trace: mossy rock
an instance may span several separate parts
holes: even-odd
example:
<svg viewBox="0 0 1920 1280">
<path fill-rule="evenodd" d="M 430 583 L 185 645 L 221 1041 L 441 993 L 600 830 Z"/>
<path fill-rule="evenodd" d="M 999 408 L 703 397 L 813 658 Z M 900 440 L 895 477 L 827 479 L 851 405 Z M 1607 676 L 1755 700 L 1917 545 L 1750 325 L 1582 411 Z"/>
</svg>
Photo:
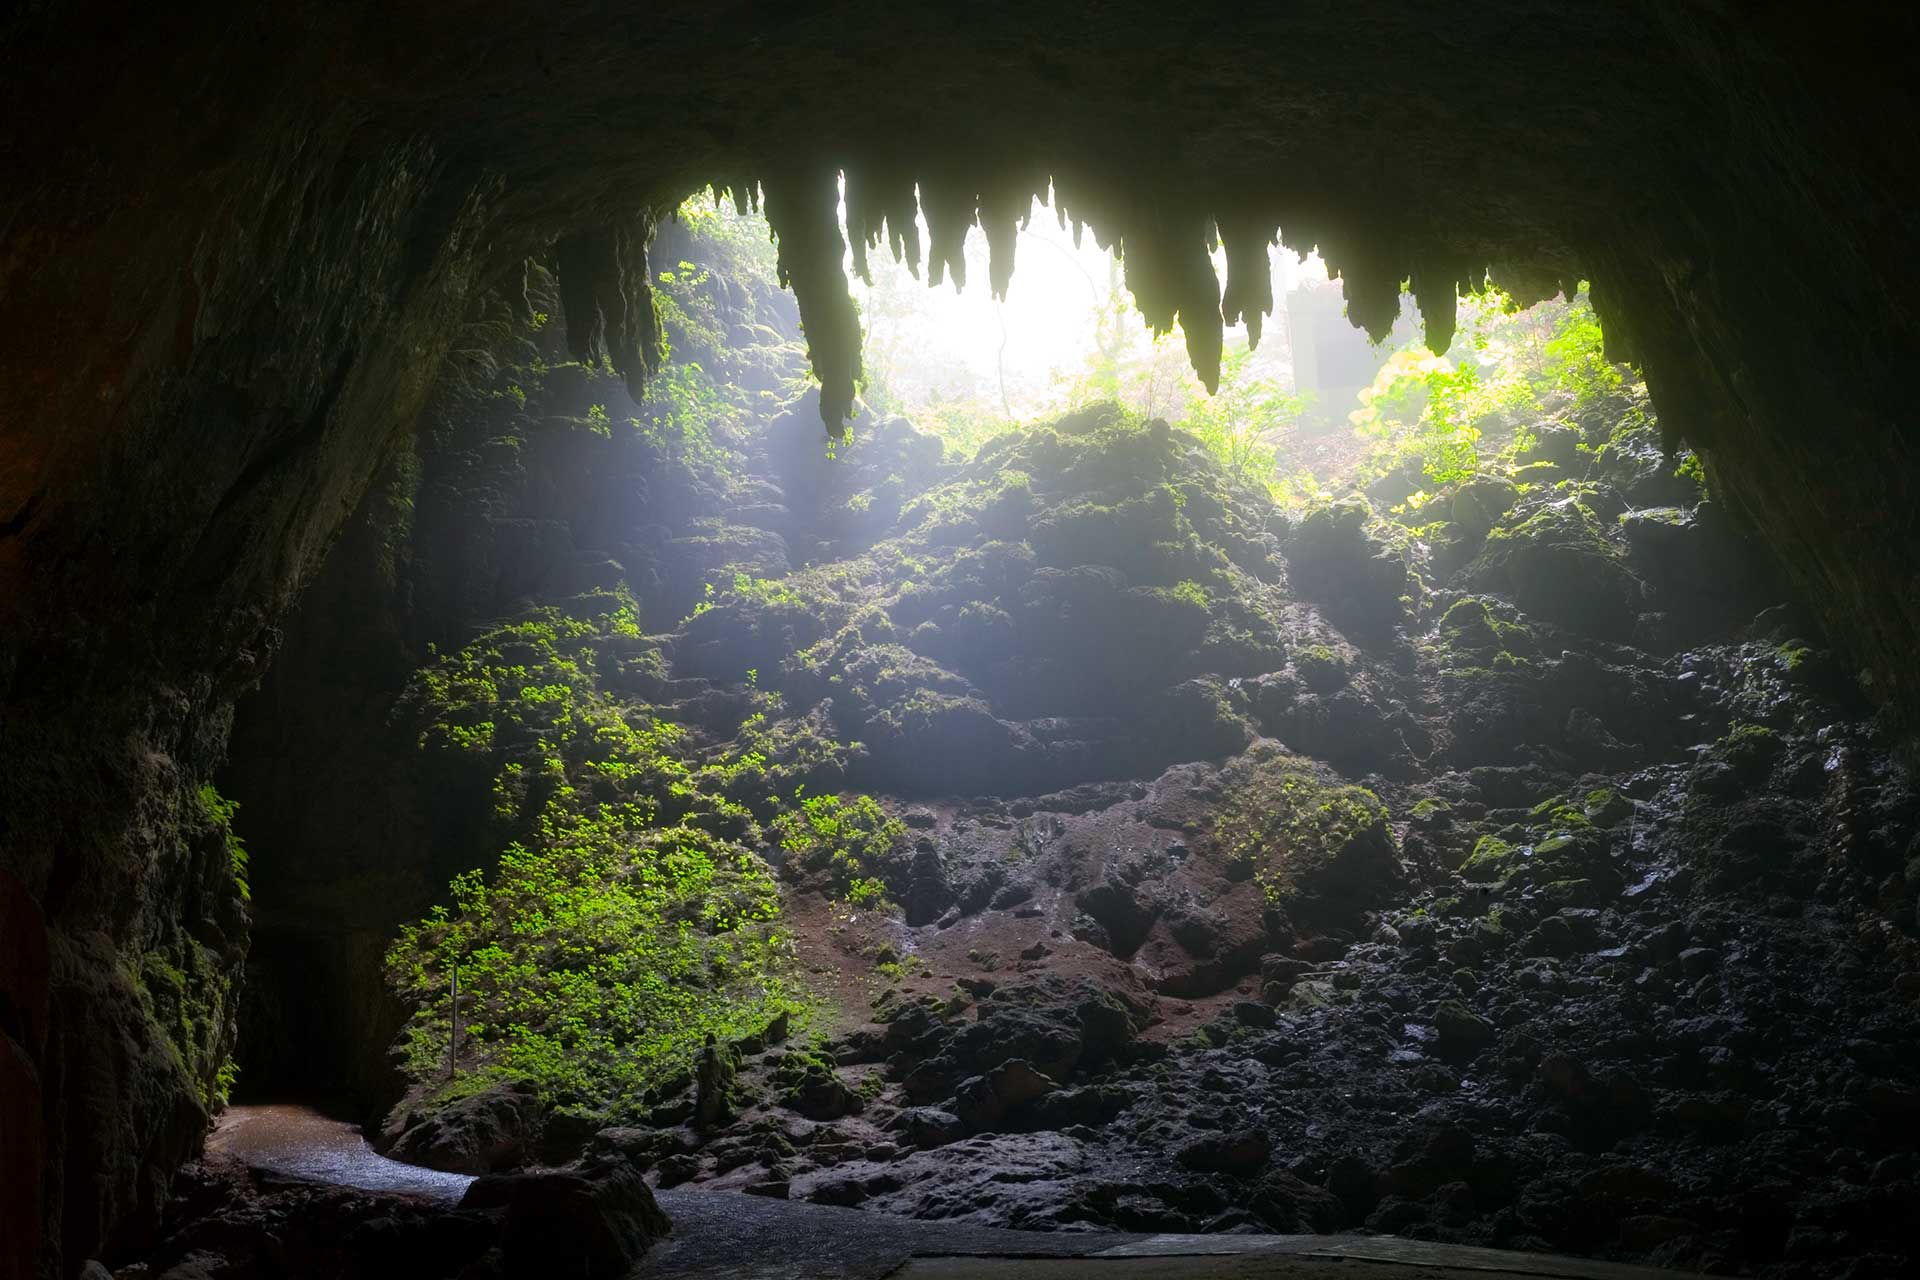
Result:
<svg viewBox="0 0 1920 1280">
<path fill-rule="evenodd" d="M 1526 447 L 1516 452 L 1516 461 L 1523 464 L 1548 462 L 1566 469 L 1574 469 L 1580 461 L 1580 446 L 1583 441 L 1582 433 L 1576 428 L 1558 424 L 1546 424 L 1533 429 L 1531 440 Z"/>
<path fill-rule="evenodd" d="M 1375 512 L 1366 498 L 1358 494 L 1310 509 L 1293 533 L 1286 550 L 1292 583 L 1299 592 L 1323 605 L 1336 623 L 1353 633 L 1378 636 L 1403 623 L 1421 588 L 1412 566 L 1412 553 L 1403 530 L 1397 534 Z"/>
<path fill-rule="evenodd" d="M 1316 929 L 1351 925 L 1362 911 L 1379 907 L 1402 884 L 1403 874 L 1388 824 L 1386 807 L 1371 790 L 1328 780 L 1310 762 L 1263 745 L 1231 765 L 1213 834 L 1216 847 L 1229 866 L 1250 874 L 1266 893 L 1269 903 L 1296 922 Z"/>
<path fill-rule="evenodd" d="M 1525 613 L 1575 632 L 1609 640 L 1624 640 L 1632 636 L 1642 600 L 1641 587 L 1595 514 L 1575 498 L 1568 497 L 1534 507 L 1493 531 L 1480 554 L 1466 572 L 1467 580 L 1478 588 L 1504 590 Z"/>
<path fill-rule="evenodd" d="M 1514 870 L 1516 846 L 1496 836 L 1486 835 L 1479 838 L 1459 870 L 1463 878 L 1475 883 L 1492 883 L 1503 879 Z"/>
<path fill-rule="evenodd" d="M 1602 828 L 1614 826 L 1632 816 L 1635 807 L 1631 800 L 1610 789 L 1601 788 L 1588 791 L 1581 799 L 1581 811 L 1588 822 L 1594 826 Z"/>
<path fill-rule="evenodd" d="M 1525 624 L 1503 620 L 1484 597 L 1468 596 L 1451 605 L 1441 619 L 1438 632 L 1445 665 L 1456 675 L 1477 669 L 1488 669 L 1505 672 L 1523 669 L 1538 650 L 1531 631 Z"/>
<path fill-rule="evenodd" d="M 1727 763 L 1743 777 L 1750 778 L 1764 775 L 1785 750 L 1785 743 L 1777 732 L 1762 724 L 1737 724 L 1713 747 L 1713 755 Z"/>
<path fill-rule="evenodd" d="M 1451 501 L 1452 522 L 1462 534 L 1480 538 L 1491 531 L 1512 507 L 1517 498 L 1517 489 L 1511 481 L 1499 477 L 1481 476 L 1465 482 L 1455 492 Z"/>
<path fill-rule="evenodd" d="M 1349 664 L 1344 655 L 1327 645 L 1309 645 L 1292 651 L 1293 662 L 1303 682 L 1316 693 L 1326 694 L 1331 693 L 1346 685 L 1350 678 Z"/>
<path fill-rule="evenodd" d="M 1535 889 L 1561 882 L 1582 881 L 1596 895 L 1604 895 L 1618 887 L 1618 876 L 1611 864 L 1606 837 L 1580 819 L 1577 828 L 1556 820 L 1535 831 L 1530 840 L 1510 839 L 1503 835 L 1481 835 L 1458 873 L 1469 882 L 1502 890 Z"/>
</svg>

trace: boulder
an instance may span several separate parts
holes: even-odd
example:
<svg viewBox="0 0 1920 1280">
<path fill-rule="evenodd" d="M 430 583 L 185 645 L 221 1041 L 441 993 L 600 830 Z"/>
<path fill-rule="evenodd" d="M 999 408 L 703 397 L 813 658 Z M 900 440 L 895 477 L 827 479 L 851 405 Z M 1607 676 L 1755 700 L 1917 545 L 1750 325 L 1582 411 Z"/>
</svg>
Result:
<svg viewBox="0 0 1920 1280">
<path fill-rule="evenodd" d="M 1482 552 L 1464 573 L 1469 585 L 1504 592 L 1527 613 L 1568 630 L 1602 639 L 1623 641 L 1632 636 L 1643 603 L 1641 585 L 1629 569 L 1622 549 L 1609 540 L 1598 516 L 1576 498 L 1568 497 L 1528 509 L 1524 507 L 1491 533 Z"/>
<path fill-rule="evenodd" d="M 886 1129 L 913 1147 L 923 1149 L 939 1147 L 966 1137 L 966 1127 L 959 1117 L 948 1111 L 931 1107 L 910 1107 L 902 1110 L 886 1125 Z"/>
<path fill-rule="evenodd" d="M 478 1175 L 494 1173 L 521 1165 L 532 1158 L 540 1133 L 540 1103 L 533 1085 L 523 1082 L 512 1082 L 496 1086 L 421 1117 L 403 1115 L 398 1123 L 405 1125 L 386 1153 L 396 1160 L 442 1171 Z"/>
<path fill-rule="evenodd" d="M 1331 1233 L 1339 1231 L 1346 1223 L 1347 1215 L 1341 1199 L 1326 1188 L 1315 1186 L 1290 1173 L 1274 1170 L 1262 1177 L 1247 1202 L 1249 1208 L 1273 1231 L 1281 1233 Z"/>
<path fill-rule="evenodd" d="M 1437 1047 L 1444 1056 L 1460 1059 L 1473 1057 L 1493 1042 L 1497 1033 L 1492 1023 L 1474 1013 L 1458 1000 L 1450 1000 L 1441 1003 L 1434 1015 L 1435 1025 L 1438 1034 Z"/>
<path fill-rule="evenodd" d="M 1404 551 L 1391 541 L 1388 529 L 1363 496 L 1356 495 L 1312 509 L 1302 519 L 1285 549 L 1294 588 L 1325 606 L 1330 617 L 1345 630 L 1370 638 L 1384 636 L 1405 618 L 1408 603 L 1421 590 Z"/>
<path fill-rule="evenodd" d="M 609 1166 L 584 1174 L 553 1172 L 484 1176 L 475 1181 L 461 1201 L 461 1209 L 501 1214 L 503 1218 L 502 1257 L 509 1274 L 601 1277 L 620 1276 L 635 1267 L 652 1244 L 670 1232 L 670 1223 L 639 1174 L 624 1166 Z"/>
<path fill-rule="evenodd" d="M 1259 1131 L 1248 1130 L 1221 1134 L 1210 1134 L 1190 1142 L 1181 1148 L 1177 1157 L 1181 1165 L 1196 1172 L 1217 1173 L 1235 1177 L 1253 1177 L 1266 1168 L 1271 1154 L 1270 1140 Z"/>
<path fill-rule="evenodd" d="M 954 1112 L 970 1134 L 995 1130 L 1009 1113 L 1050 1093 L 1057 1087 L 1054 1080 L 1036 1070 L 1029 1062 L 1015 1059 L 1007 1062 L 982 1076 L 975 1077 L 963 1083 L 956 1092 Z"/>
</svg>

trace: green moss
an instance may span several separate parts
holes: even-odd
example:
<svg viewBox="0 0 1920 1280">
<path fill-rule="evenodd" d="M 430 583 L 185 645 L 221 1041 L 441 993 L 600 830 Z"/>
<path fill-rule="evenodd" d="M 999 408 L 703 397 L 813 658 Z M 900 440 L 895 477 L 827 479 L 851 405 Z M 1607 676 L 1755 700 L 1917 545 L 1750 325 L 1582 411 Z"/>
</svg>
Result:
<svg viewBox="0 0 1920 1280">
<path fill-rule="evenodd" d="M 1493 617 L 1484 600 L 1469 596 L 1452 604 L 1441 619 L 1440 632 L 1443 639 L 1453 645 L 1472 651 L 1497 647 L 1498 637 Z"/>
<path fill-rule="evenodd" d="M 1257 761 L 1223 796 L 1213 832 L 1217 845 L 1231 873 L 1252 876 L 1276 906 L 1296 896 L 1304 875 L 1392 853 L 1386 829 L 1387 811 L 1377 795 L 1362 787 L 1330 783 L 1311 772 L 1306 761 L 1277 754 Z"/>
<path fill-rule="evenodd" d="M 1716 744 L 1715 751 L 1738 769 L 1755 770 L 1769 766 L 1784 750 L 1784 744 L 1775 731 L 1763 725 L 1748 723 L 1738 723 Z"/>
<path fill-rule="evenodd" d="M 1460 869 L 1460 873 L 1470 881 L 1488 882 L 1500 879 L 1511 872 L 1516 846 L 1494 835 L 1483 835 L 1476 842 L 1472 850 Z"/>
<path fill-rule="evenodd" d="M 1774 653 L 1783 670 L 1790 672 L 1797 670 L 1812 652 L 1811 647 L 1798 641 L 1789 641 L 1776 647 Z"/>
<path fill-rule="evenodd" d="M 1588 822 L 1597 827 L 1613 826 L 1633 814 L 1633 802 L 1610 789 L 1600 788 L 1588 792 L 1581 800 L 1581 812 Z"/>
<path fill-rule="evenodd" d="M 1471 667 L 1482 661 L 1496 670 L 1513 670 L 1529 665 L 1522 655 L 1533 652 L 1534 645 L 1530 630 L 1524 624 L 1502 621 L 1484 598 L 1468 595 L 1451 605 L 1441 619 L 1438 636 L 1456 667 Z"/>
<path fill-rule="evenodd" d="M 1552 797 L 1534 806 L 1529 815 L 1535 823 L 1556 828 L 1585 828 L 1591 825 L 1583 810 L 1574 806 L 1561 797 Z"/>
<path fill-rule="evenodd" d="M 1297 670 L 1310 687 L 1323 692 L 1338 688 L 1348 680 L 1348 663 L 1342 655 L 1330 647 L 1322 644 L 1315 644 L 1293 650 L 1292 657 Z"/>
</svg>

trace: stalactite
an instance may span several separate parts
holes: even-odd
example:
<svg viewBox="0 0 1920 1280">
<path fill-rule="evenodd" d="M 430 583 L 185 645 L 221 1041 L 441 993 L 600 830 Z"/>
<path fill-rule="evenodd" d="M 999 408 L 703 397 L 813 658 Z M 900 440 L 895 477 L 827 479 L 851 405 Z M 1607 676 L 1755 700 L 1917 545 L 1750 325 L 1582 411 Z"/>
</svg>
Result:
<svg viewBox="0 0 1920 1280">
<path fill-rule="evenodd" d="M 765 190 L 766 213 L 779 246 L 781 278 L 796 292 L 829 433 L 843 434 L 861 378 L 859 327 L 840 260 L 850 242 L 855 272 L 870 282 L 870 251 L 883 244 L 917 273 L 922 250 L 918 221 L 925 220 L 928 284 L 966 286 L 966 239 L 973 225 L 982 226 L 988 244 L 990 289 L 1004 299 L 1014 271 L 1018 232 L 1031 216 L 1034 197 L 1049 198 L 1062 228 L 1072 227 L 1076 248 L 1089 229 L 1097 246 L 1115 254 L 1145 324 L 1157 335 L 1182 327 L 1192 368 L 1210 393 L 1219 389 L 1226 326 L 1245 323 L 1250 349 L 1258 345 L 1275 302 L 1268 250 L 1282 241 L 1273 211 L 1253 212 L 1244 200 L 1228 199 L 1224 209 L 1208 214 L 1199 200 L 1158 192 L 1151 196 L 1080 173 L 1047 176 L 1029 171 L 984 182 L 958 169 L 931 169 L 912 182 L 900 168 L 883 165 L 847 170 L 844 227 L 827 212 L 838 202 L 833 174 L 778 177 Z M 1400 315 L 1403 288 L 1410 288 L 1421 315 L 1427 347 L 1438 355 L 1449 350 L 1457 329 L 1458 299 L 1497 283 L 1523 305 L 1575 287 L 1562 270 L 1514 263 L 1482 268 L 1459 254 L 1412 253 L 1392 226 L 1351 227 L 1305 195 L 1287 205 L 1288 244 L 1302 263 L 1315 245 L 1345 292 L 1347 318 L 1377 343 L 1387 341 Z M 1609 329 L 1609 353 L 1628 353 L 1630 339 Z M 1212 262 L 1215 248 L 1225 249 L 1225 289 Z M 752 184 L 726 186 L 738 201 L 751 200 Z"/>
<path fill-rule="evenodd" d="M 990 285 L 994 297 L 1004 300 L 1013 274 L 1018 233 L 1030 222 L 1034 201 L 1047 199 L 1049 183 L 1045 174 L 1022 173 L 1016 170 L 1009 175 L 982 184 L 978 201 L 978 221 L 984 232 L 988 244 Z"/>
<path fill-rule="evenodd" d="M 885 167 L 847 169 L 845 176 L 845 201 L 847 213 L 847 237 L 852 249 L 854 269 L 863 281 L 872 284 L 868 256 L 871 249 L 886 244 L 896 262 L 904 262 L 917 279 L 921 253 L 917 218 L 918 208 L 913 180 L 908 173 Z"/>
<path fill-rule="evenodd" d="M 647 378 L 658 371 L 664 357 L 664 344 L 646 254 L 655 225 L 652 215 L 642 212 L 619 226 L 591 228 L 559 239 L 554 248 L 569 352 L 588 365 L 611 364 L 637 400 L 643 394 Z"/>
<path fill-rule="evenodd" d="M 1444 354 L 1450 347 L 1456 331 L 1458 298 L 1464 293 L 1473 292 L 1472 271 L 1456 261 L 1447 259 L 1436 261 L 1429 259 L 1415 266 L 1410 277 L 1410 288 L 1423 321 L 1423 334 L 1426 348 L 1435 355 Z"/>
<path fill-rule="evenodd" d="M 1250 350 L 1258 347 L 1262 334 L 1264 317 L 1271 314 L 1274 306 L 1269 249 L 1277 237 L 1277 227 L 1269 220 L 1256 215 L 1232 214 L 1221 216 L 1218 221 L 1219 237 L 1224 246 L 1227 266 L 1227 281 L 1222 297 L 1222 313 L 1225 324 L 1246 323 Z"/>
<path fill-rule="evenodd" d="M 965 238 L 976 217 L 977 193 L 972 184 L 945 173 L 935 172 L 923 176 L 919 184 L 920 206 L 929 230 L 928 263 L 928 283 L 936 287 L 950 274 L 956 289 L 964 288 L 966 279 Z"/>
<path fill-rule="evenodd" d="M 1596 279 L 1589 284 L 1588 297 L 1602 328 L 1603 354 L 1608 361 L 1641 364 L 1640 347 L 1627 308 L 1616 306 L 1614 292 Z"/>
<path fill-rule="evenodd" d="M 1563 287 L 1560 275 L 1556 270 L 1526 263 L 1501 260 L 1490 264 L 1487 275 L 1489 282 L 1507 293 L 1518 307 L 1525 308 L 1553 297 L 1562 292 Z"/>
<path fill-rule="evenodd" d="M 1363 329 L 1374 343 L 1385 342 L 1400 314 L 1400 300 L 1403 275 L 1397 262 L 1368 239 L 1360 239 L 1347 245 L 1333 247 L 1322 241 L 1321 250 L 1330 272 L 1342 280 L 1348 320 L 1356 327 Z"/>
<path fill-rule="evenodd" d="M 744 217 L 759 208 L 759 191 L 757 182 L 750 178 L 736 178 L 710 183 L 710 192 L 715 201 L 730 200 L 739 216 Z"/>
<path fill-rule="evenodd" d="M 1156 334 L 1168 332 L 1177 320 L 1184 332 L 1190 363 L 1210 393 L 1218 389 L 1223 348 L 1223 328 L 1220 287 L 1207 249 L 1211 220 L 1190 211 L 1158 211 L 1141 216 L 1123 237 L 1126 282 L 1148 324 Z"/>
<path fill-rule="evenodd" d="M 1014 269 L 1018 230 L 1030 211 L 1032 196 L 1031 185 L 1017 181 L 990 184 L 982 189 L 978 203 L 978 221 L 984 232 L 989 252 L 989 280 L 991 293 L 997 299 L 1005 299 Z"/>
<path fill-rule="evenodd" d="M 778 241 L 778 271 L 781 284 L 793 290 L 807 341 L 812 369 L 821 385 L 821 416 L 830 436 L 844 436 L 855 394 L 862 381 L 860 326 L 842 263 L 846 250 L 838 215 L 839 196 L 837 174 L 831 168 L 808 172 L 771 175 L 764 181 L 764 206 L 770 228 Z"/>
</svg>

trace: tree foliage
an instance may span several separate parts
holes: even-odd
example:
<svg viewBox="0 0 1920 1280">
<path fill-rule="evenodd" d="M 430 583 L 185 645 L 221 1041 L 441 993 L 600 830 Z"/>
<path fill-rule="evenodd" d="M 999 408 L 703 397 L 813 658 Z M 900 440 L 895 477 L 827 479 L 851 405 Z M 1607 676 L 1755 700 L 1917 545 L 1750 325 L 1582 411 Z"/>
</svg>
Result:
<svg viewBox="0 0 1920 1280">
<path fill-rule="evenodd" d="M 1605 358 L 1599 321 L 1584 294 L 1520 310 L 1507 295 L 1490 288 L 1486 293 L 1461 301 L 1461 323 L 1450 356 L 1434 356 L 1417 340 L 1390 355 L 1349 420 L 1362 435 L 1377 442 L 1378 461 L 1388 466 L 1410 459 L 1417 460 L 1427 479 L 1437 484 L 1455 483 L 1473 475 L 1481 467 L 1482 437 L 1492 433 L 1503 441 L 1532 417 L 1552 411 L 1580 412 L 1621 391 L 1625 380 L 1622 370 Z"/>
</svg>

